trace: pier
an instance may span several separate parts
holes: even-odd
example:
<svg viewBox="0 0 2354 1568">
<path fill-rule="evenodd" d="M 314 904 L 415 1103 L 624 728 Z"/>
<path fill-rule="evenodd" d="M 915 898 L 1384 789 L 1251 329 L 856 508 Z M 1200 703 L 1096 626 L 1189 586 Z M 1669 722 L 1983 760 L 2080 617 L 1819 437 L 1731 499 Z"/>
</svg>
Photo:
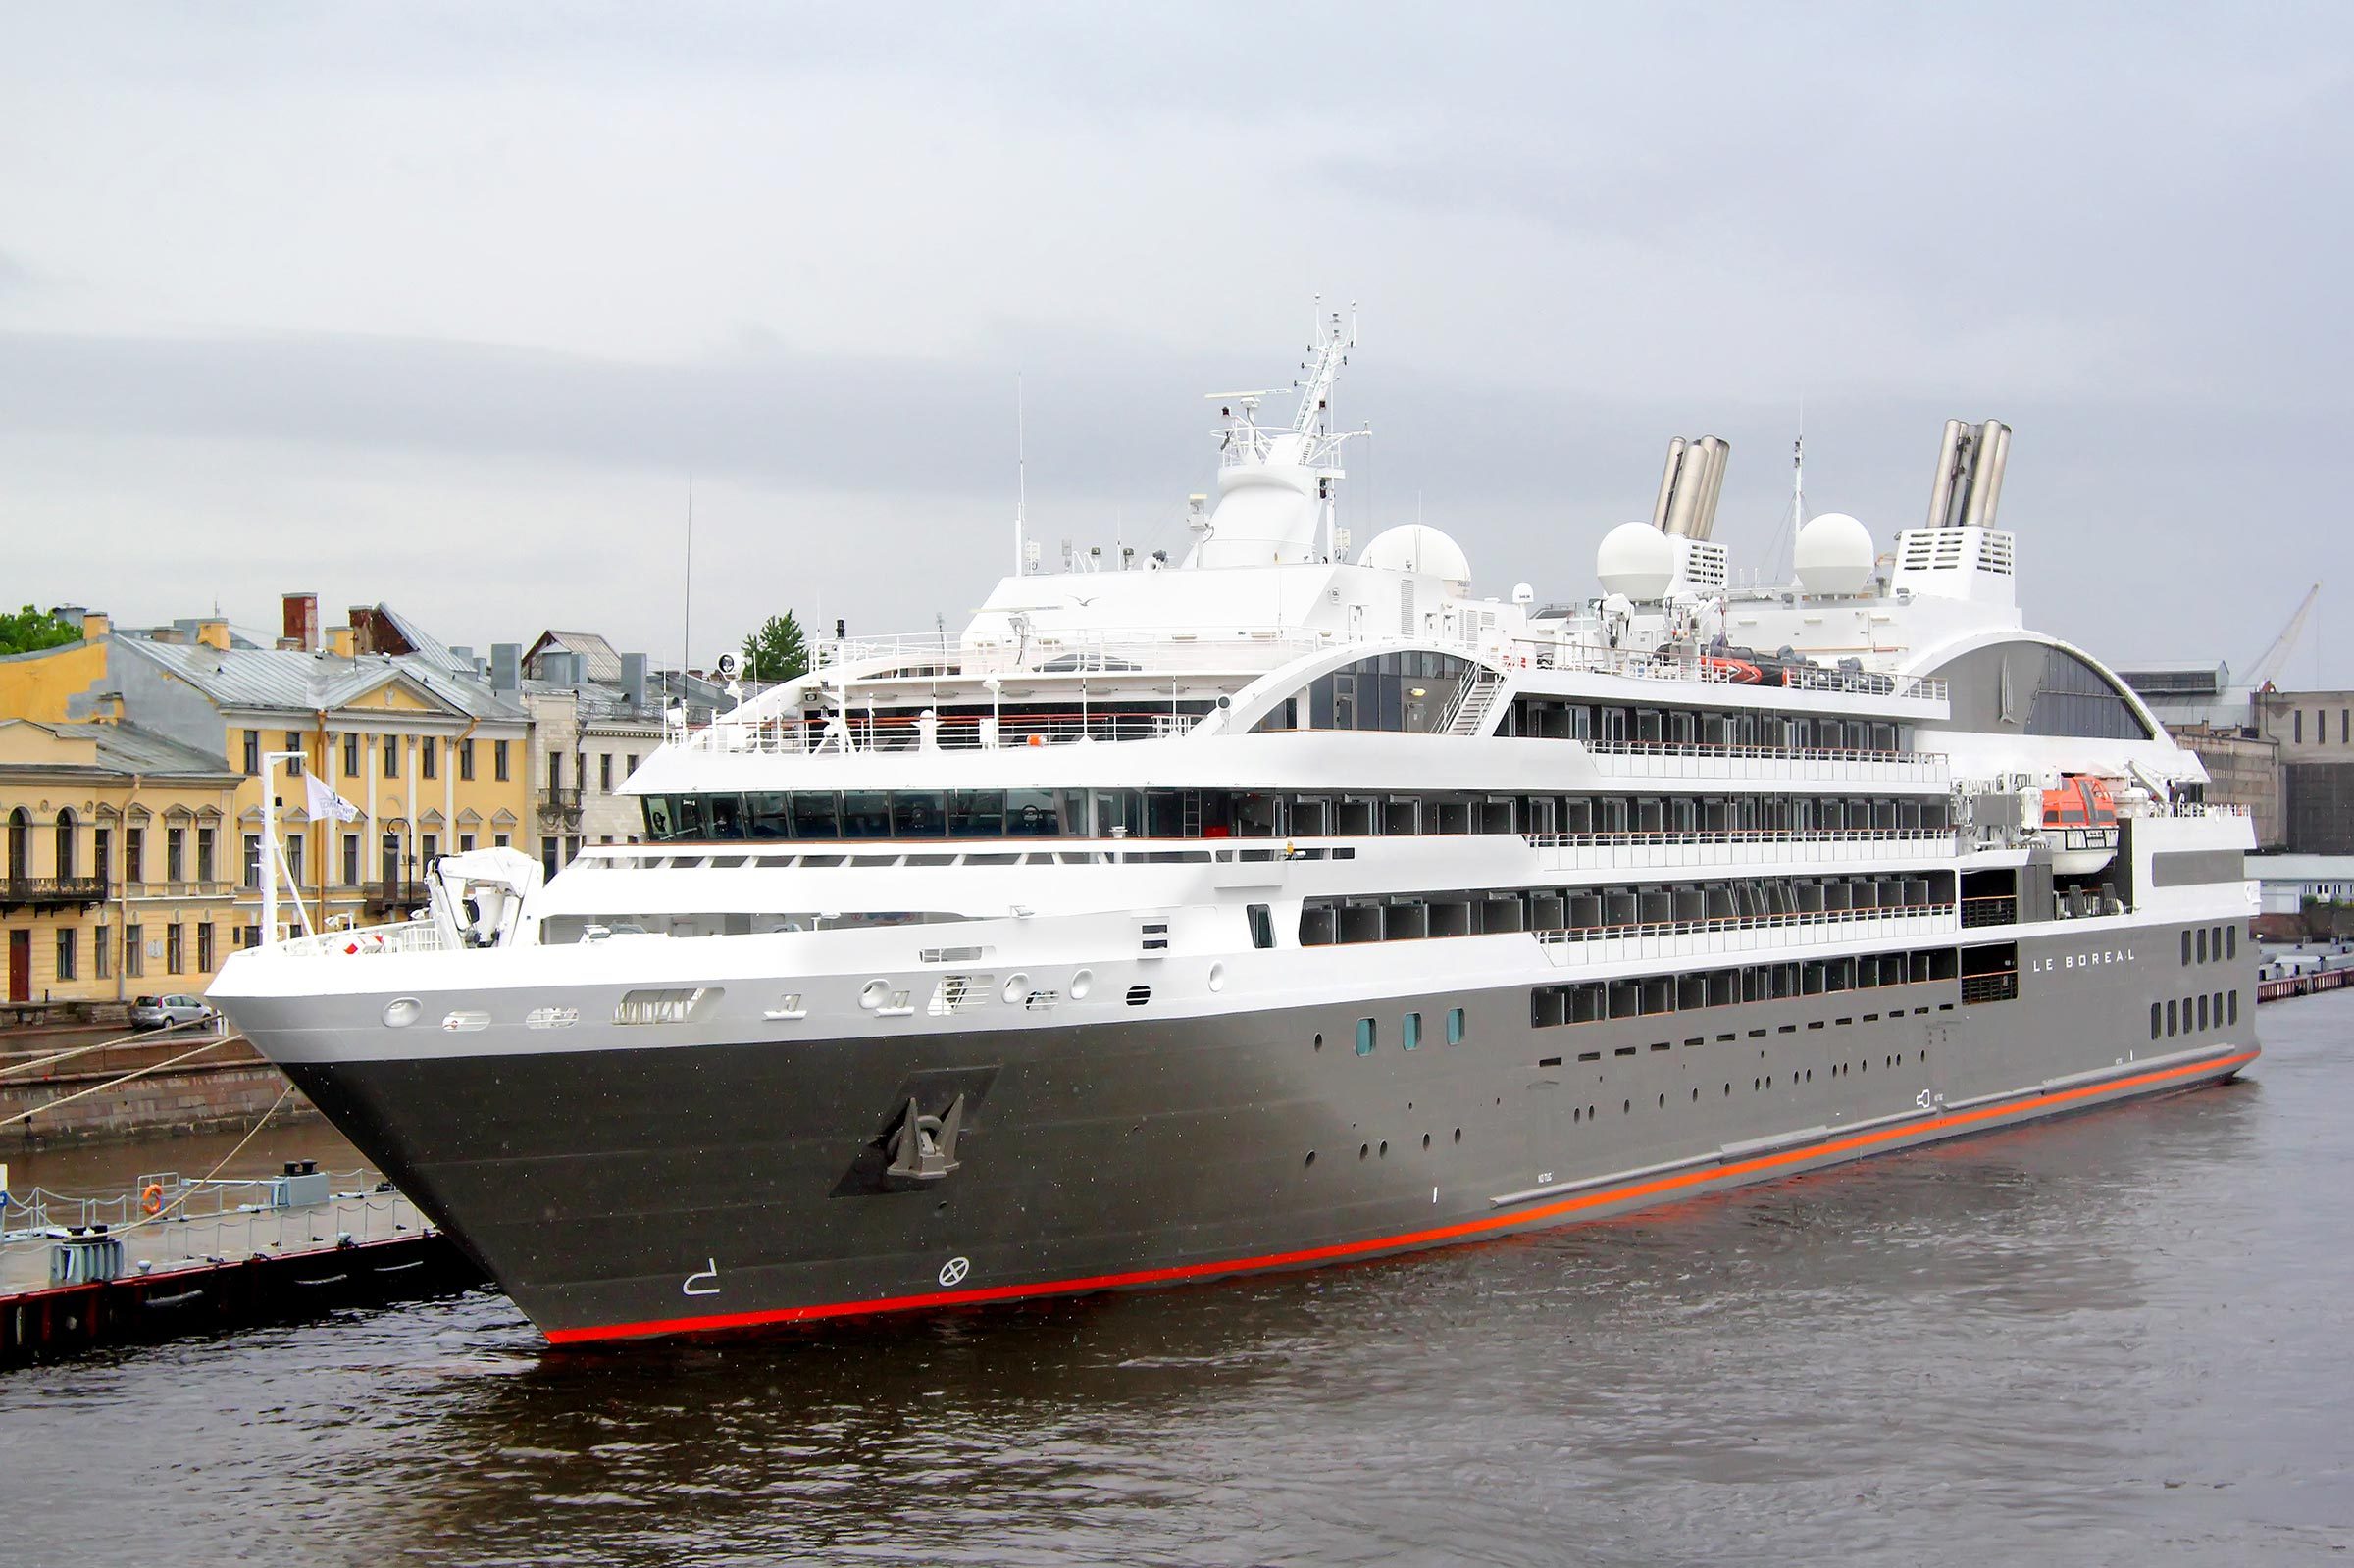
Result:
<svg viewBox="0 0 2354 1568">
<path fill-rule="evenodd" d="M 305 1318 L 341 1307 L 381 1304 L 464 1290 L 483 1283 L 481 1272 L 402 1195 L 365 1171 L 330 1173 L 298 1160 L 272 1178 L 184 1180 L 176 1172 L 145 1173 L 128 1191 L 93 1196 L 32 1189 L 13 1193 L 0 1215 L 0 1369 L 99 1348 Z"/>
</svg>

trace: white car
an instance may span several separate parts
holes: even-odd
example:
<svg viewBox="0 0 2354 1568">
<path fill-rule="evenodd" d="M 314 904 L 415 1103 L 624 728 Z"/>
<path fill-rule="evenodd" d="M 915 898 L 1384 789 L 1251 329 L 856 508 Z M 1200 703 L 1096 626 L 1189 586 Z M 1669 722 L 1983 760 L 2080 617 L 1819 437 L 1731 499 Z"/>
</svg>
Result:
<svg viewBox="0 0 2354 1568">
<path fill-rule="evenodd" d="M 169 994 L 160 996 L 141 996 L 136 999 L 130 1013 L 132 1027 L 142 1030 L 160 1029 L 211 1021 L 217 1018 L 217 1011 L 200 997 L 188 994 Z"/>
</svg>

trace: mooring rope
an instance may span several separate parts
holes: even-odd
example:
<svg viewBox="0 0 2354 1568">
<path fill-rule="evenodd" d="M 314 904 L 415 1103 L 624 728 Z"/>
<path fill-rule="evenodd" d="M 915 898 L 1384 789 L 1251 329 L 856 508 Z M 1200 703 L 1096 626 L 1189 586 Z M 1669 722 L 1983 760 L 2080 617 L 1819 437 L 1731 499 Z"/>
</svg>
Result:
<svg viewBox="0 0 2354 1568">
<path fill-rule="evenodd" d="M 168 1026 L 158 1031 L 137 1032 L 111 1039 L 69 1049 L 29 1061 L 0 1066 L 0 1078 L 32 1071 L 92 1052 L 158 1038 L 213 1021 L 199 1020 Z"/>
<path fill-rule="evenodd" d="M 40 1106 L 0 1119 L 0 1128 L 27 1120 L 87 1096 L 107 1091 L 132 1080 L 169 1068 L 230 1043 L 234 1037 L 224 1037 L 188 1052 L 126 1073 L 113 1080 L 46 1102 Z"/>
<path fill-rule="evenodd" d="M 294 1086 L 289 1083 L 278 1098 L 233 1148 L 203 1176 L 182 1185 L 179 1194 L 165 1203 L 154 1213 L 116 1227 L 113 1234 L 119 1235 L 164 1219 L 184 1202 L 200 1187 L 211 1180 L 248 1145 L 295 1091 Z"/>
</svg>

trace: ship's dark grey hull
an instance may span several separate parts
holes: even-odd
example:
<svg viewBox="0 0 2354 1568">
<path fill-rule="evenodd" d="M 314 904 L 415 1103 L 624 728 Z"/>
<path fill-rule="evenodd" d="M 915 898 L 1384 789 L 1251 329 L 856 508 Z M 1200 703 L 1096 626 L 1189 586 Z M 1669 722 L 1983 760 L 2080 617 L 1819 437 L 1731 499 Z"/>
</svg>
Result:
<svg viewBox="0 0 2354 1568">
<path fill-rule="evenodd" d="M 2064 934 L 2021 940 L 2017 998 L 1968 1003 L 1953 980 L 1552 1028 L 1531 1028 L 1528 986 L 1182 1019 L 1128 1018 L 895 1038 L 742 1040 L 678 1047 L 291 1063 L 287 1071 L 328 1115 L 481 1260 L 553 1340 L 717 1329 L 1156 1283 L 1377 1255 L 1607 1214 L 2232 1075 L 2254 1057 L 2252 976 L 2246 964 L 2178 966 L 2175 926 L 2076 938 Z M 892 1140 L 911 1099 L 932 1116 L 963 1101 L 952 1171 L 932 1180 L 891 1174 Z M 2198 992 L 2218 997 L 2209 1027 L 2151 1037 L 2150 1004 Z M 1420 1048 L 1401 1049 L 1399 1021 L 1422 1014 Z M 1355 1050 L 1357 1018 L 1378 1023 L 1372 1053 Z M 1468 1027 L 1451 1046 L 1443 1020 L 1459 1006 Z"/>
</svg>

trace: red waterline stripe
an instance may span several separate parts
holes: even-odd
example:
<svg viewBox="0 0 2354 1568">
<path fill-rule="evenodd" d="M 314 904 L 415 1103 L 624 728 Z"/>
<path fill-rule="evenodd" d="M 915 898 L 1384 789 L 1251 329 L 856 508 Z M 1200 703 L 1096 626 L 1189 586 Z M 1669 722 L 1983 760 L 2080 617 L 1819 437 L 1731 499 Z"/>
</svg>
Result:
<svg viewBox="0 0 2354 1568">
<path fill-rule="evenodd" d="M 1904 1139 L 2127 1089 L 2245 1066 L 2261 1053 L 2252 1048 L 2235 1055 L 2090 1085 L 2011 1103 L 1991 1105 L 1637 1183 L 1577 1194 L 1554 1203 L 1408 1233 L 1239 1259 L 1183 1264 L 1089 1277 L 755 1311 L 655 1320 L 620 1325 L 543 1331 L 550 1342 L 561 1344 L 1005 1301 L 1052 1294 L 1072 1294 L 1331 1261 L 1528 1226 L 1548 1219 L 1632 1199 L 1664 1194 Z"/>
</svg>

